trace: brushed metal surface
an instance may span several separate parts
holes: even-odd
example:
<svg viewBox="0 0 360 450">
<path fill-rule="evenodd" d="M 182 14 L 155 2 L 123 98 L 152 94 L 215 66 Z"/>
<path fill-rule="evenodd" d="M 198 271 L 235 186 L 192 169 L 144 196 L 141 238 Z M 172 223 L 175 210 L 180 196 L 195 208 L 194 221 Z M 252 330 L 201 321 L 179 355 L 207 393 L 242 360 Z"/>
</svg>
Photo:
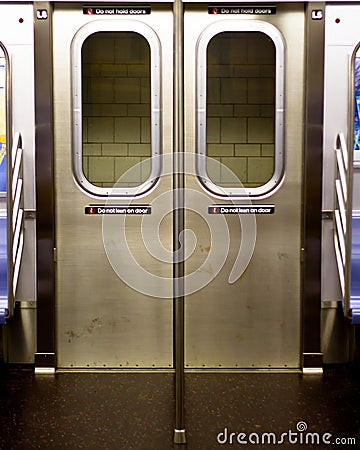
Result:
<svg viewBox="0 0 360 450">
<path fill-rule="evenodd" d="M 297 368 L 300 364 L 300 271 L 301 193 L 303 142 L 302 128 L 303 118 L 304 46 L 304 10 L 302 5 L 279 5 L 276 15 L 264 18 L 280 30 L 286 43 L 286 88 L 285 111 L 286 129 L 285 136 L 286 160 L 285 179 L 281 188 L 265 202 L 275 204 L 275 215 L 257 216 L 257 238 L 254 254 L 246 271 L 236 283 L 228 284 L 228 277 L 240 244 L 241 232 L 237 217 L 226 216 L 230 232 L 230 248 L 227 261 L 217 277 L 205 288 L 186 299 L 186 367 L 191 368 L 285 368 Z M 205 6 L 187 5 L 185 15 L 185 74 L 186 148 L 189 153 L 195 150 L 195 73 L 194 58 L 197 40 L 206 26 L 219 20 L 252 20 L 252 18 L 238 18 L 208 15 Z M 199 266 L 204 259 L 204 254 L 212 247 L 210 236 L 197 213 L 187 213 L 187 228 L 191 228 L 198 237 L 197 249 L 187 263 L 188 272 Z M 224 239 L 224 246 L 227 241 L 222 235 L 215 239 Z M 207 270 L 211 271 L 212 267 L 208 265 Z"/>
<path fill-rule="evenodd" d="M 319 3 L 307 3 L 306 8 L 306 57 L 305 80 L 306 87 L 305 94 L 304 162 L 303 211 L 303 231 L 302 248 L 304 248 L 302 279 L 302 350 L 303 354 L 302 363 L 303 369 L 315 369 L 319 371 L 322 364 L 321 357 L 321 340 L 319 323 L 321 323 L 321 233 L 322 188 L 323 136 L 322 127 L 323 123 L 324 83 L 323 75 L 324 65 L 324 20 L 313 20 L 313 10 L 318 9 L 323 15 L 325 4 Z"/>
<path fill-rule="evenodd" d="M 348 362 L 350 358 L 351 338 L 351 329 L 348 325 L 348 323 L 343 314 L 341 302 L 323 302 L 322 305 L 321 316 L 322 330 L 322 350 L 324 354 L 324 363 L 329 364 L 344 364 Z"/>
<path fill-rule="evenodd" d="M 187 368 L 298 368 L 300 363 L 300 248 L 301 218 L 301 172 L 303 148 L 302 128 L 303 114 L 303 54 L 304 14 L 302 5 L 279 5 L 277 16 L 267 18 L 283 35 L 287 45 L 286 138 L 287 159 L 284 185 L 266 201 L 275 204 L 275 215 L 257 218 L 257 241 L 254 255 L 247 270 L 237 283 L 229 285 L 228 277 L 239 247 L 241 232 L 237 217 L 227 217 L 231 238 L 228 258 L 219 275 L 205 288 L 187 297 L 185 308 L 186 344 L 185 355 Z M 55 136 L 57 253 L 57 341 L 58 366 L 64 368 L 133 368 L 172 367 L 172 301 L 150 298 L 131 290 L 113 273 L 103 249 L 101 234 L 101 217 L 86 217 L 83 213 L 85 205 L 95 202 L 76 187 L 71 173 L 69 49 L 72 37 L 81 26 L 94 18 L 81 15 L 75 6 L 55 6 L 54 25 Z M 208 15 L 206 8 L 189 5 L 185 14 L 185 149 L 192 154 L 195 150 L 195 51 L 197 39 L 206 26 L 219 18 Z M 161 42 L 163 54 L 163 115 L 164 119 L 163 144 L 164 151 L 171 152 L 172 144 L 171 118 L 172 66 L 172 16 L 169 8 L 154 5 L 151 16 L 142 19 L 155 29 Z M 211 247 L 210 234 L 196 210 L 186 212 L 187 228 L 191 228 L 197 236 L 197 247 L 185 266 L 188 273 L 201 265 Z M 132 245 L 146 267 L 164 276 L 171 276 L 171 267 L 155 263 L 145 252 L 136 234 L 136 217 L 130 217 L 129 232 L 133 234 Z M 161 180 L 158 191 L 142 199 L 141 203 L 150 203 L 153 196 L 169 188 L 169 180 Z M 195 179 L 188 175 L 187 188 L 201 189 Z M 164 239 L 171 243 L 171 224 L 166 229 Z M 203 268 L 211 274 L 212 266 Z M 215 201 L 209 196 L 209 204 Z"/>
<path fill-rule="evenodd" d="M 55 155 L 56 190 L 57 266 L 56 312 L 57 316 L 57 349 L 58 367 L 99 368 L 172 368 L 172 303 L 170 299 L 153 298 L 136 292 L 120 280 L 112 269 L 106 257 L 102 240 L 102 216 L 84 216 L 84 206 L 97 201 L 79 190 L 74 181 L 71 170 L 70 59 L 71 40 L 80 27 L 96 18 L 84 15 L 78 5 L 56 5 L 53 24 L 54 36 Z M 172 152 L 172 45 L 173 39 L 171 6 L 153 5 L 151 14 L 141 19 L 133 16 L 131 20 L 141 20 L 155 30 L 161 43 L 162 59 L 165 63 L 162 67 L 162 94 L 163 124 L 162 141 L 163 153 Z M 172 265 L 158 262 L 146 252 L 139 235 L 139 217 L 128 217 L 129 242 L 138 259 L 148 270 L 161 276 L 171 277 Z M 167 177 L 159 183 L 158 190 L 142 198 L 138 203 L 147 204 L 158 194 L 171 188 L 171 178 Z M 171 250 L 171 224 L 161 227 L 161 237 Z M 108 18 L 117 21 L 123 18 Z"/>
<path fill-rule="evenodd" d="M 9 124 L 13 133 L 17 132 L 21 133 L 24 148 L 23 159 L 23 190 L 24 208 L 35 209 L 35 157 L 34 134 L 35 127 L 34 110 L 34 40 L 33 9 L 32 5 L 1 4 L 0 9 L 0 40 L 9 53 L 11 64 L 12 116 L 9 120 Z M 7 362 L 32 363 L 35 350 L 34 328 L 35 324 L 35 314 L 17 316 L 13 323 L 9 323 L 4 331 L 4 338 L 8 344 L 7 357 Z M 35 299 L 36 295 L 36 270 L 35 266 L 36 244 L 36 234 L 35 223 L 31 221 L 25 221 L 25 232 L 23 258 L 19 278 L 16 300 Z M 31 336 L 28 340 L 23 340 L 23 337 Z"/>
<path fill-rule="evenodd" d="M 51 16 L 52 9 L 49 2 L 37 2 L 34 7 L 34 30 L 35 68 L 36 75 L 35 82 L 35 109 L 36 131 L 35 135 L 36 155 L 36 200 L 38 205 L 36 225 L 37 239 L 36 243 L 37 285 L 37 345 L 35 359 L 35 365 L 39 368 L 38 354 L 55 354 L 55 270 L 53 258 L 55 235 L 54 206 L 54 156 L 53 133 L 53 101 L 52 76 L 53 72 L 52 55 Z M 46 9 L 50 16 L 47 20 L 37 20 L 36 9 Z M 54 368 L 54 359 L 52 359 L 52 368 Z"/>
<path fill-rule="evenodd" d="M 36 347 L 36 301 L 22 301 L 16 303 L 13 320 L 10 327 L 6 330 L 4 338 L 4 358 L 7 363 L 16 364 L 32 364 L 34 361 L 34 354 Z"/>
</svg>

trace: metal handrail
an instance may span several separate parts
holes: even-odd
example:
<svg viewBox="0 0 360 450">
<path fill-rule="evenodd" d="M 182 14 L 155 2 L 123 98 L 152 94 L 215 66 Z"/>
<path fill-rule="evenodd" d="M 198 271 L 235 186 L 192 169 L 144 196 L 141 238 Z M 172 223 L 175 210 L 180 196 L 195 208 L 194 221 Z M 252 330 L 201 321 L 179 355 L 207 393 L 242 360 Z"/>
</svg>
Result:
<svg viewBox="0 0 360 450">
<path fill-rule="evenodd" d="M 336 162 L 334 212 L 334 241 L 336 258 L 342 295 L 343 310 L 345 317 L 351 318 L 350 297 L 351 299 L 351 257 L 352 215 L 352 196 L 353 174 L 353 156 L 349 152 L 345 137 L 343 133 L 339 133 L 336 138 L 335 145 Z"/>
<path fill-rule="evenodd" d="M 15 133 L 12 145 L 8 152 L 7 159 L 8 166 L 7 191 L 7 220 L 8 242 L 8 310 L 6 318 L 12 317 L 14 313 L 15 298 L 22 256 L 24 240 L 24 219 L 23 196 L 23 179 L 22 160 L 23 156 L 22 141 L 20 133 Z"/>
</svg>

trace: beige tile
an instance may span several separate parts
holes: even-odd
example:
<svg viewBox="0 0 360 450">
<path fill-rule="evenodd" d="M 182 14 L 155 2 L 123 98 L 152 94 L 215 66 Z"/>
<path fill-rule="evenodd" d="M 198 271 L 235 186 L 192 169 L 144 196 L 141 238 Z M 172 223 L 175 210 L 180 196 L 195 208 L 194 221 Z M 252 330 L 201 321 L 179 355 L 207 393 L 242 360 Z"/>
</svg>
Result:
<svg viewBox="0 0 360 450">
<path fill-rule="evenodd" d="M 128 152 L 128 144 L 123 144 L 118 143 L 114 144 L 102 144 L 102 155 L 105 156 L 126 156 Z"/>
<path fill-rule="evenodd" d="M 88 90 L 87 101 L 91 103 L 112 103 L 114 99 L 114 84 L 112 78 L 96 78 L 98 77 L 89 79 L 88 84 Z"/>
<path fill-rule="evenodd" d="M 237 64 L 239 65 L 234 65 L 234 77 L 248 78 L 251 77 L 260 77 L 261 75 L 261 65 L 241 64 Z"/>
<path fill-rule="evenodd" d="M 270 78 L 254 78 L 248 80 L 248 103 L 265 104 L 274 104 L 275 96 L 275 91 L 274 80 Z"/>
<path fill-rule="evenodd" d="M 137 156 L 150 157 L 151 155 L 151 149 L 150 144 L 129 144 L 129 156 Z"/>
<path fill-rule="evenodd" d="M 150 65 L 148 64 L 130 64 L 132 65 L 128 65 L 128 76 L 131 77 L 141 77 L 150 79 Z"/>
<path fill-rule="evenodd" d="M 232 104 L 241 103 L 247 103 L 247 80 L 243 78 L 221 78 L 221 103 L 228 103 Z"/>
<path fill-rule="evenodd" d="M 207 88 L 207 103 L 209 104 L 213 103 L 217 104 L 221 102 L 220 93 L 220 78 L 210 78 L 208 79 Z"/>
<path fill-rule="evenodd" d="M 273 174 L 274 170 L 274 158 L 261 157 L 259 158 L 248 158 L 248 181 L 250 182 L 259 183 L 263 184 L 269 180 Z"/>
<path fill-rule="evenodd" d="M 117 103 L 141 103 L 141 87 L 139 78 L 114 78 L 114 101 Z"/>
<path fill-rule="evenodd" d="M 236 144 L 235 147 L 235 156 L 260 156 L 261 154 L 261 148 L 260 144 Z"/>
<path fill-rule="evenodd" d="M 273 104 L 261 105 L 260 106 L 260 116 L 263 117 L 274 117 L 275 113 L 275 107 L 274 102 Z"/>
<path fill-rule="evenodd" d="M 99 77 L 101 76 L 101 72 L 102 64 L 91 63 L 91 64 L 86 62 L 86 59 L 83 59 L 82 70 L 82 76 L 85 77 Z"/>
<path fill-rule="evenodd" d="M 143 117 L 150 117 L 150 105 L 149 103 L 147 104 L 132 104 L 128 105 L 128 116 Z"/>
<path fill-rule="evenodd" d="M 206 127 L 207 125 L 207 135 L 206 139 L 207 143 L 219 143 L 220 141 L 220 119 L 218 118 L 209 118 L 208 117 Z"/>
<path fill-rule="evenodd" d="M 101 107 L 101 116 L 105 116 L 120 117 L 129 115 L 127 113 L 128 105 L 124 104 L 116 104 L 110 103 L 112 104 L 102 104 Z"/>
<path fill-rule="evenodd" d="M 128 70 L 126 65 L 122 64 L 101 64 L 100 68 L 101 70 L 101 76 L 104 77 L 127 77 L 128 73 Z"/>
<path fill-rule="evenodd" d="M 149 80 L 145 78 L 141 78 L 141 98 L 140 102 L 143 103 L 149 103 L 151 102 L 151 98 L 150 85 Z"/>
<path fill-rule="evenodd" d="M 259 76 L 262 77 L 271 78 L 275 79 L 275 73 L 276 69 L 275 64 L 275 60 L 274 62 L 270 64 L 258 66 L 260 67 L 260 71 Z"/>
<path fill-rule="evenodd" d="M 115 160 L 115 177 L 117 182 L 121 176 L 121 182 L 127 183 L 131 183 L 140 184 L 141 180 L 141 165 L 139 164 L 141 160 L 139 157 L 116 157 Z"/>
<path fill-rule="evenodd" d="M 114 158 L 110 157 L 89 157 L 89 182 L 110 182 L 114 181 Z"/>
<path fill-rule="evenodd" d="M 233 65 L 229 64 L 217 64 L 213 65 L 208 65 L 207 69 L 207 73 L 209 78 L 216 77 L 232 77 L 233 75 Z"/>
<path fill-rule="evenodd" d="M 207 158 L 206 161 L 206 166 L 207 174 L 211 181 L 216 184 L 220 184 L 221 182 L 221 167 L 220 158 Z"/>
<path fill-rule="evenodd" d="M 115 118 L 115 141 L 125 143 L 140 143 L 140 118 L 128 117 L 121 118 L 117 117 L 119 118 Z"/>
<path fill-rule="evenodd" d="M 234 105 L 234 117 L 259 117 L 260 115 L 260 106 L 258 105 L 252 105 L 243 104 L 239 105 Z"/>
<path fill-rule="evenodd" d="M 246 119 L 236 118 L 221 118 L 221 143 L 246 143 Z"/>
<path fill-rule="evenodd" d="M 275 153 L 275 145 L 273 144 L 262 144 L 261 147 L 261 155 L 263 156 L 274 157 Z"/>
<path fill-rule="evenodd" d="M 141 161 L 141 168 L 140 166 L 141 172 L 141 182 L 145 182 L 150 176 L 151 170 L 151 158 L 143 158 L 142 156 Z"/>
<path fill-rule="evenodd" d="M 228 183 L 233 185 L 238 183 L 238 179 L 242 184 L 246 182 L 247 178 L 247 162 L 246 158 L 236 157 L 225 157 L 221 159 L 221 163 L 227 168 L 222 168 L 221 173 L 221 179 L 222 183 Z"/>
<path fill-rule="evenodd" d="M 274 143 L 274 120 L 270 118 L 248 118 L 248 143 L 265 143 L 270 144 Z"/>
<path fill-rule="evenodd" d="M 217 157 L 226 156 L 233 156 L 234 154 L 234 145 L 232 144 L 208 144 L 207 147 L 207 155 L 211 157 L 214 157 L 219 156 Z"/>
<path fill-rule="evenodd" d="M 83 173 L 86 178 L 89 178 L 89 163 L 88 158 L 87 156 L 83 156 L 82 161 L 82 169 Z"/>
<path fill-rule="evenodd" d="M 87 143 L 88 141 L 88 119 L 87 117 L 83 117 L 82 124 L 82 141 L 83 143 Z"/>
<path fill-rule="evenodd" d="M 96 117 L 88 117 L 88 143 L 103 142 L 113 142 L 114 136 L 114 121 L 112 118 Z"/>
<path fill-rule="evenodd" d="M 150 118 L 141 118 L 141 143 L 150 143 L 151 141 L 151 123 Z"/>
<path fill-rule="evenodd" d="M 97 103 L 98 104 L 92 103 L 83 103 L 82 107 L 82 111 L 83 117 L 97 116 L 101 116 L 102 115 L 101 111 L 102 107 L 102 105 Z"/>
<path fill-rule="evenodd" d="M 209 104 L 208 102 L 207 109 L 207 117 L 233 117 L 234 115 L 234 106 L 229 104 L 225 105 L 221 104 Z"/>
<path fill-rule="evenodd" d="M 101 144 L 99 143 L 97 144 L 83 144 L 83 156 L 99 156 L 102 154 L 101 151 Z"/>
</svg>

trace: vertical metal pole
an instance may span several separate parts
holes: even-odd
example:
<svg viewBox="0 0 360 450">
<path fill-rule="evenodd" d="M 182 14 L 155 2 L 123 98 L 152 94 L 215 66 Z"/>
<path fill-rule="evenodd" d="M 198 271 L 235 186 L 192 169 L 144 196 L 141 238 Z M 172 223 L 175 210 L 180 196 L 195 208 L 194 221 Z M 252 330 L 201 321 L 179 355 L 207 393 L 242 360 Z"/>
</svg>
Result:
<svg viewBox="0 0 360 450">
<path fill-rule="evenodd" d="M 175 406 L 176 410 L 175 421 L 174 444 L 186 444 L 186 438 L 184 422 L 184 246 L 181 246 L 179 238 L 184 229 L 184 114 L 183 102 L 184 94 L 183 68 L 184 64 L 183 51 L 183 5 L 182 0 L 175 0 L 174 5 L 174 123 L 174 153 L 173 176 L 173 250 L 174 254 L 173 265 L 173 297 L 174 349 L 175 387 Z"/>
</svg>

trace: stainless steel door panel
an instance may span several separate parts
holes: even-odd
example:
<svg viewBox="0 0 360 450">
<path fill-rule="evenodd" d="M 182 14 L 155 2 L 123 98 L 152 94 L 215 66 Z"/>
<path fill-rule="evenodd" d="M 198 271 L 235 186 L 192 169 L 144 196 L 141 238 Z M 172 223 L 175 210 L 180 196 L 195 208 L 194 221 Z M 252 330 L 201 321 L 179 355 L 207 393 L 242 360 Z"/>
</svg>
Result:
<svg viewBox="0 0 360 450">
<path fill-rule="evenodd" d="M 104 200 L 97 200 L 83 193 L 75 183 L 72 173 L 71 111 L 70 48 L 73 36 L 83 25 L 99 18 L 82 14 L 82 5 L 60 5 L 55 7 L 53 30 L 54 34 L 54 73 L 56 178 L 57 278 L 57 350 L 58 366 L 65 368 L 167 368 L 172 365 L 172 301 L 149 297 L 131 289 L 115 274 L 105 254 L 102 235 L 102 216 L 86 216 L 83 209 L 90 204 L 103 204 Z M 152 13 L 140 19 L 157 32 L 161 44 L 162 58 L 167 63 L 162 66 L 162 108 L 163 118 L 162 145 L 164 153 L 171 152 L 172 144 L 171 116 L 172 44 L 172 14 L 168 7 L 152 6 Z M 139 217 L 126 217 L 128 241 L 140 263 L 144 264 L 146 269 L 163 277 L 171 277 L 171 265 L 158 262 L 152 258 L 147 259 L 139 256 L 143 249 L 141 239 Z M 171 177 L 161 180 L 155 193 L 144 196 L 135 203 L 150 204 L 155 195 L 171 189 Z M 165 244 L 171 242 L 171 226 L 161 228 L 161 238 Z M 109 20 L 121 20 L 122 18 L 105 17 Z M 131 20 L 141 20 L 132 16 Z"/>
<path fill-rule="evenodd" d="M 197 243 L 185 266 L 188 275 L 205 263 L 201 269 L 211 281 L 206 287 L 185 297 L 186 368 L 298 368 L 300 364 L 300 270 L 301 196 L 303 141 L 302 137 L 304 64 L 304 13 L 302 5 L 277 5 L 277 14 L 265 17 L 209 16 L 206 6 L 185 5 L 185 149 L 190 157 L 196 152 L 196 63 L 197 41 L 206 27 L 219 20 L 265 20 L 281 31 L 286 45 L 285 149 L 286 153 L 285 179 L 279 189 L 268 198 L 253 202 L 275 204 L 275 214 L 257 216 L 256 243 L 253 256 L 244 274 L 233 284 L 229 284 L 228 278 L 237 256 L 243 232 L 238 216 L 224 216 L 230 234 L 212 237 L 223 244 L 227 254 L 226 262 L 218 274 L 214 272 L 217 262 L 212 264 L 210 255 L 213 245 L 211 238 L 212 216 L 202 217 L 196 207 L 186 210 L 186 228 L 192 229 L 197 238 Z M 71 118 L 70 47 L 72 38 L 82 25 L 97 18 L 87 16 L 75 5 L 60 5 L 55 8 L 54 23 L 54 81 L 55 111 L 57 262 L 57 347 L 59 367 L 98 368 L 172 368 L 173 320 L 172 302 L 168 299 L 149 297 L 133 290 L 114 273 L 105 254 L 102 239 L 101 216 L 84 216 L 84 207 L 91 203 L 103 203 L 84 194 L 75 184 L 71 170 Z M 171 7 L 153 4 L 150 16 L 135 19 L 146 22 L 158 35 L 162 50 L 162 145 L 164 153 L 172 153 L 172 46 L 173 40 Z M 126 231 L 134 255 L 146 270 L 162 277 L 172 278 L 172 266 L 163 262 L 157 262 L 149 255 L 140 239 L 138 217 L 128 217 Z M 210 205 L 220 201 L 201 187 L 192 174 L 186 176 L 186 195 L 192 196 L 192 189 Z M 163 193 L 171 191 L 171 176 L 162 178 L 155 191 L 136 202 L 149 205 Z M 172 219 L 168 216 L 160 223 L 161 242 L 171 251 Z M 190 238 L 186 246 L 191 247 L 193 242 Z M 163 295 L 159 284 L 159 296 Z"/>
<path fill-rule="evenodd" d="M 300 364 L 300 250 L 301 220 L 301 172 L 303 145 L 302 130 L 303 110 L 304 13 L 302 5 L 278 5 L 276 15 L 261 18 L 253 16 L 256 20 L 266 20 L 279 29 L 286 43 L 286 82 L 285 115 L 286 130 L 285 134 L 286 170 L 284 182 L 278 191 L 270 197 L 253 203 L 268 203 L 276 205 L 274 215 L 257 216 L 257 235 L 254 253 L 246 271 L 235 284 L 229 284 L 228 279 L 238 251 L 241 239 L 241 230 L 238 217 L 226 216 L 230 237 L 228 259 L 218 276 L 205 288 L 186 299 L 186 368 L 297 368 Z M 191 153 L 196 146 L 196 120 L 195 85 L 196 67 L 193 63 L 196 59 L 196 43 L 205 28 L 217 21 L 252 20 L 252 16 L 220 16 L 208 15 L 206 8 L 187 5 L 185 16 L 186 92 L 186 149 Z M 206 251 L 211 251 L 210 233 L 199 232 L 204 226 L 198 215 L 188 214 L 186 227 L 194 230 L 198 239 L 197 250 L 186 264 L 188 273 L 200 265 Z M 215 239 L 223 239 L 224 247 L 228 245 L 226 236 L 215 236 Z M 219 200 L 209 198 L 209 205 Z M 210 228 L 212 217 L 208 216 L 208 221 Z"/>
</svg>

